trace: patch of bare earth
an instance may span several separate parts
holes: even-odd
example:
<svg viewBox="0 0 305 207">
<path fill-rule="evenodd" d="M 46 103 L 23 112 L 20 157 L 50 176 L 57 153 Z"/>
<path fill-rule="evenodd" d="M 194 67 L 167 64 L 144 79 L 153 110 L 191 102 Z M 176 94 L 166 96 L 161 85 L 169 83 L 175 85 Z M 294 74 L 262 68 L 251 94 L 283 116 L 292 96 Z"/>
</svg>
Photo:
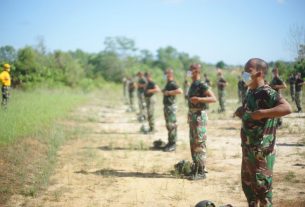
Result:
<svg viewBox="0 0 305 207">
<path fill-rule="evenodd" d="M 208 149 L 207 168 L 208 172 L 207 179 L 198 181 L 191 181 L 172 176 L 170 172 L 174 164 L 183 159 L 191 160 L 188 137 L 188 126 L 186 122 L 186 109 L 181 105 L 178 114 L 179 125 L 178 130 L 178 146 L 176 152 L 167 153 L 150 149 L 154 140 L 159 139 L 166 141 L 167 133 L 164 122 L 161 104 L 157 104 L 156 117 L 157 133 L 146 135 L 139 133 L 141 124 L 137 122 L 135 113 L 126 113 L 126 106 L 114 104 L 105 104 L 100 100 L 96 99 L 92 104 L 82 107 L 73 115 L 78 118 L 67 121 L 67 127 L 86 126 L 87 130 L 80 139 L 68 141 L 58 152 L 58 163 L 54 173 L 51 177 L 49 187 L 36 197 L 26 197 L 19 195 L 13 196 L 8 204 L 10 206 L 18 206 L 35 207 L 41 206 L 56 207 L 63 206 L 68 207 L 121 206 L 184 207 L 193 206 L 201 200 L 211 200 L 218 205 L 231 203 L 234 207 L 243 207 L 247 206 L 246 200 L 241 188 L 240 177 L 241 151 L 239 133 L 241 121 L 231 118 L 232 110 L 225 115 L 211 114 L 208 126 Z M 302 142 L 303 131 L 291 131 L 290 126 L 285 125 L 278 133 L 278 153 L 274 173 L 274 206 L 304 206 L 305 194 L 305 174 L 304 163 L 305 151 Z M 302 118 L 285 118 L 283 123 L 290 123 L 292 119 L 299 123 Z"/>
</svg>

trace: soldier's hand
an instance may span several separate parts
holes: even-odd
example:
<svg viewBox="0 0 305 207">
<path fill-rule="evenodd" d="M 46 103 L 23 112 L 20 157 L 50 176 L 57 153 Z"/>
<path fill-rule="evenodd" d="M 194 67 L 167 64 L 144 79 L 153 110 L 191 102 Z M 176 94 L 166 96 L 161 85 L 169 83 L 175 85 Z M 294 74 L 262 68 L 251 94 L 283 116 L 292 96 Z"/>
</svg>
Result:
<svg viewBox="0 0 305 207">
<path fill-rule="evenodd" d="M 238 108 L 237 108 L 233 115 L 233 117 L 237 116 L 238 118 L 239 116 L 240 120 L 245 112 L 245 109 L 241 106 Z"/>
<path fill-rule="evenodd" d="M 265 117 L 262 116 L 262 114 L 261 110 L 256 110 L 258 111 L 255 111 L 251 113 L 250 114 L 251 118 L 254 120 L 259 120 Z"/>
<path fill-rule="evenodd" d="M 194 103 L 195 104 L 199 102 L 200 98 L 198 97 L 191 97 L 190 99 L 191 103 Z"/>
</svg>

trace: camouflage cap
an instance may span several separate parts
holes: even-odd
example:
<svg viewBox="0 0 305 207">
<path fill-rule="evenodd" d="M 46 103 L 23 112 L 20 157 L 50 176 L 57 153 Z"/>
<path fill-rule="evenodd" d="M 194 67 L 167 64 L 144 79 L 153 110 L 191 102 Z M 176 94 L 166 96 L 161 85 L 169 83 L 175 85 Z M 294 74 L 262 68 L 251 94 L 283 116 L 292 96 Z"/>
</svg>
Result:
<svg viewBox="0 0 305 207">
<path fill-rule="evenodd" d="M 210 201 L 206 200 L 202 201 L 201 201 L 194 206 L 196 207 L 216 207 L 214 203 Z"/>
</svg>

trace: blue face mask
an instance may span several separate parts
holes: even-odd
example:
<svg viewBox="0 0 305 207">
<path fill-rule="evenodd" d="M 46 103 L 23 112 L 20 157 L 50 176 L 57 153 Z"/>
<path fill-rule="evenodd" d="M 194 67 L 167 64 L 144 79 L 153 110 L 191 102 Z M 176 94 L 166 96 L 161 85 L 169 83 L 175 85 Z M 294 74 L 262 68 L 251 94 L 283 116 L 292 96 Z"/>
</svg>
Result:
<svg viewBox="0 0 305 207">
<path fill-rule="evenodd" d="M 247 72 L 243 72 L 242 75 L 242 77 L 243 81 L 247 84 L 245 85 L 249 85 L 251 82 L 252 81 L 251 74 Z"/>
</svg>

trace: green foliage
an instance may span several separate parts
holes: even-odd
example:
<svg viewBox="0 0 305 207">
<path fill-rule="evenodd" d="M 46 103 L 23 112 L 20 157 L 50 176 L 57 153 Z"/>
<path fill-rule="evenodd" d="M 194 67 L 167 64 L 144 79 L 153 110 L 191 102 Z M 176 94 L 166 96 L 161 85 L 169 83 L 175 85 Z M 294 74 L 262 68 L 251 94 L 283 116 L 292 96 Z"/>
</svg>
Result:
<svg viewBox="0 0 305 207">
<path fill-rule="evenodd" d="M 40 89 L 40 90 L 25 91 L 13 90 L 11 100 L 8 110 L 0 110 L 0 144 L 10 143 L 18 138 L 30 135 L 46 128 L 57 119 L 63 117 L 77 104 L 85 100 L 85 95 L 81 92 L 69 89 L 51 90 Z"/>
<path fill-rule="evenodd" d="M 216 63 L 216 68 L 224 69 L 226 65 L 224 62 L 225 61 L 220 61 Z"/>
<path fill-rule="evenodd" d="M 302 77 L 305 77 L 305 59 L 300 59 L 302 60 L 297 61 L 294 66 L 294 68 L 296 72 L 300 72 L 302 75 Z"/>
</svg>

